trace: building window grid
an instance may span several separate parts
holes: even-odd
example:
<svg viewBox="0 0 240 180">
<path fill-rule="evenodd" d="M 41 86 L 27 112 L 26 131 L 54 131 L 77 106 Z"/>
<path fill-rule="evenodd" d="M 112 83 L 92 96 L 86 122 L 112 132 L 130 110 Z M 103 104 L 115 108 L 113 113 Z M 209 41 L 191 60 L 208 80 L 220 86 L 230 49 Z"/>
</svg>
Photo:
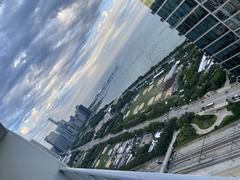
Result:
<svg viewBox="0 0 240 180">
<path fill-rule="evenodd" d="M 239 28 L 240 26 L 240 13 L 237 14 L 233 17 L 230 19 L 226 21 L 226 25 L 233 30 L 235 30 Z"/>
<path fill-rule="evenodd" d="M 160 11 L 157 13 L 161 18 L 165 20 L 165 19 L 169 18 L 168 17 L 171 13 L 171 12 L 175 10 L 178 5 L 183 1 L 181 0 L 168 0 L 162 7 Z"/>
<path fill-rule="evenodd" d="M 208 13 L 214 16 L 218 21 L 223 23 L 225 25 L 226 31 L 224 30 L 226 34 L 221 38 L 206 48 L 206 51 L 211 55 L 216 54 L 216 59 L 219 61 L 229 58 L 229 56 L 234 55 L 233 50 L 235 54 L 238 50 L 239 52 L 239 47 L 236 47 L 238 43 L 236 43 L 231 46 L 219 54 L 215 53 L 218 51 L 223 49 L 231 44 L 235 41 L 236 41 L 236 38 L 240 36 L 239 21 L 239 14 L 237 11 L 239 10 L 240 5 L 240 0 L 223 0 L 225 1 L 218 0 L 216 1 L 214 0 L 210 2 L 222 2 L 216 5 L 218 6 L 213 6 L 216 8 L 210 9 L 206 7 L 207 3 L 206 0 L 193 0 L 195 1 L 202 7 L 206 10 L 209 11 Z M 183 23 L 182 21 L 177 27 L 181 26 L 185 21 L 186 23 L 188 19 L 198 8 L 197 9 L 195 4 L 191 9 L 190 7 L 189 12 L 185 13 L 181 12 L 181 8 L 184 7 L 185 3 L 188 0 L 184 0 L 186 1 L 180 5 L 177 9 L 172 9 L 175 11 L 173 14 L 169 13 L 168 15 L 171 14 L 171 17 L 166 16 L 167 19 L 168 17 L 168 23 L 173 26 L 179 23 L 182 19 Z M 226 60 L 231 64 L 230 66 L 236 65 L 237 62 L 239 65 L 239 56 L 235 57 L 233 61 L 232 59 Z M 219 18 L 218 14 L 216 13 L 224 10 L 228 12 L 226 18 Z M 201 39 L 203 39 L 207 37 L 207 35 L 211 35 L 212 32 L 210 31 L 202 37 L 197 41 L 197 46 L 201 41 Z M 234 8 L 230 3 L 234 3 L 239 6 L 236 6 L 238 8 Z M 209 39 L 207 44 L 209 44 L 214 41 L 213 37 L 211 41 L 210 42 Z M 228 30 L 232 32 L 234 32 L 232 33 L 226 33 Z M 177 18 L 179 17 L 177 16 L 178 12 L 181 18 Z M 194 31 L 198 26 L 197 24 L 196 26 L 193 30 Z M 201 18 L 207 18 L 206 15 Z M 233 33 L 237 35 L 235 38 L 233 34 Z M 230 48 L 235 48 L 235 52 L 233 49 Z M 218 25 L 215 24 L 216 28 Z M 192 33 L 192 30 L 191 31 L 188 33 Z M 234 60 L 237 58 L 238 61 Z M 221 55 L 223 57 L 220 59 Z M 194 9 L 195 6 L 194 12 L 192 9 Z M 234 10 L 234 9 L 238 9 L 238 10 Z M 217 9 L 215 13 L 214 11 Z M 203 22 L 206 20 L 202 20 Z M 211 29 L 214 30 L 215 28 Z M 217 38 L 216 36 L 215 41 Z M 225 2 L 228 1 L 230 2 Z M 201 24 L 200 22 L 199 25 Z M 202 48 L 204 47 L 199 47 Z"/>
<path fill-rule="evenodd" d="M 225 20 L 235 13 L 240 10 L 240 1 L 238 0 L 231 0 L 228 2 L 215 13 L 214 14 L 221 20 Z"/>
<path fill-rule="evenodd" d="M 191 12 L 191 10 L 197 6 L 197 3 L 195 1 L 191 0 L 185 0 L 183 4 L 177 9 L 175 11 L 172 15 L 172 16 L 168 18 L 167 22 L 171 25 L 174 26 L 176 25 L 185 17 Z"/>
<path fill-rule="evenodd" d="M 221 63 L 222 62 L 226 60 L 231 57 L 240 52 L 240 41 L 237 42 L 231 46 L 221 52 L 214 56 L 214 60 L 215 59 L 219 62 Z"/>
<path fill-rule="evenodd" d="M 215 40 L 220 36 L 227 32 L 229 30 L 222 24 L 220 24 L 218 25 L 209 32 L 196 42 L 196 44 L 199 48 L 203 48 L 207 46 L 209 44 Z"/>
<path fill-rule="evenodd" d="M 213 26 L 219 22 L 211 15 L 209 15 L 200 23 L 185 36 L 192 41 L 194 41 L 202 35 L 209 29 Z"/>
<path fill-rule="evenodd" d="M 230 32 L 228 33 L 217 41 L 205 49 L 208 53 L 209 51 L 209 55 L 210 53 L 211 55 L 222 49 L 231 43 L 237 40 L 238 39 L 235 35 L 234 33 Z"/>
<path fill-rule="evenodd" d="M 226 62 L 222 64 L 222 65 L 228 69 L 231 69 L 238 65 L 239 65 L 239 63 L 240 55 L 236 56 L 232 58 Z"/>
<path fill-rule="evenodd" d="M 218 18 L 215 14 L 210 11 L 200 3 L 199 2 L 195 0 L 197 2 L 198 2 L 199 5 L 209 12 L 209 14 L 213 15 L 219 22 L 221 22 L 226 26 L 227 26 L 226 23 L 225 21 L 227 20 L 228 20 L 227 18 L 224 22 L 223 20 L 222 22 L 222 20 Z M 229 28 L 230 30 L 231 31 L 236 35 L 239 37 L 240 37 L 240 34 L 236 32 Z M 234 0 L 237 1 L 238 5 L 240 5 L 240 1 L 239 3 L 240 0 Z"/>
<path fill-rule="evenodd" d="M 181 34 L 184 34 L 189 30 L 203 18 L 208 14 L 206 10 L 203 10 L 205 9 L 199 6 L 193 13 L 186 18 L 184 22 L 180 23 L 182 24 L 178 26 L 177 29 Z"/>
<path fill-rule="evenodd" d="M 163 0 L 155 0 L 155 1 L 150 7 L 150 8 L 152 11 L 152 13 L 158 12 L 157 11 L 165 1 Z"/>
<path fill-rule="evenodd" d="M 209 0 L 206 2 L 202 4 L 208 9 L 208 10 L 212 12 L 216 10 L 218 8 L 227 1 L 225 0 Z"/>
<path fill-rule="evenodd" d="M 240 76 L 240 67 L 237 68 L 231 71 L 231 73 L 238 77 Z M 239 56 L 239 58 L 240 58 L 240 57 Z"/>
</svg>

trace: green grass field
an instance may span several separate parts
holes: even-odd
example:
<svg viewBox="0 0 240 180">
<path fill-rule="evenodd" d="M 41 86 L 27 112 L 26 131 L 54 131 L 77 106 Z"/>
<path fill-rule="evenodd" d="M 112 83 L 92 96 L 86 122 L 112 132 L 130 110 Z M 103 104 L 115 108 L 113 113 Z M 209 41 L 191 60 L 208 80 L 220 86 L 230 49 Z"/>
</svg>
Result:
<svg viewBox="0 0 240 180">
<path fill-rule="evenodd" d="M 152 87 L 153 88 L 149 91 L 146 90 L 151 86 L 143 87 L 139 92 L 139 96 L 136 101 L 132 101 L 129 105 L 126 111 L 125 112 L 126 115 L 129 110 L 130 112 L 129 116 L 130 115 L 133 115 L 134 111 L 135 110 L 138 105 L 140 107 L 144 102 L 144 105 L 141 111 L 143 111 L 147 108 L 149 100 L 152 98 L 154 98 L 159 95 L 159 97 L 161 93 L 161 97 L 157 100 L 153 102 L 153 104 L 158 102 L 165 98 L 166 96 L 166 92 L 163 91 L 164 85 L 163 78 L 164 78 L 166 74 L 164 74 L 151 85 Z M 159 85 L 159 82 L 162 78 L 162 81 Z M 145 90 L 145 94 L 144 92 Z"/>
</svg>

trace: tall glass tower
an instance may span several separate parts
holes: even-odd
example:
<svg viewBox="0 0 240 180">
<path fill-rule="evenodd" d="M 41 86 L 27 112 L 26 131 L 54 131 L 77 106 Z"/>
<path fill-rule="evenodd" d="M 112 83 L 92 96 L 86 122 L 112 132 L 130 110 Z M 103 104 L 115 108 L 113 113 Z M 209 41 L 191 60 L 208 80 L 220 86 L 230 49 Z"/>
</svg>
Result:
<svg viewBox="0 0 240 180">
<path fill-rule="evenodd" d="M 230 73 L 236 77 L 240 76 L 240 14 L 240 0 L 154 0 L 141 0 L 151 8 L 153 14 L 159 15 L 162 21 L 165 21 L 169 23 L 171 28 L 175 28 L 179 33 L 180 35 L 184 35 L 187 39 L 195 44 L 206 53 L 209 57 L 213 58 L 214 62 L 218 63 Z"/>
</svg>

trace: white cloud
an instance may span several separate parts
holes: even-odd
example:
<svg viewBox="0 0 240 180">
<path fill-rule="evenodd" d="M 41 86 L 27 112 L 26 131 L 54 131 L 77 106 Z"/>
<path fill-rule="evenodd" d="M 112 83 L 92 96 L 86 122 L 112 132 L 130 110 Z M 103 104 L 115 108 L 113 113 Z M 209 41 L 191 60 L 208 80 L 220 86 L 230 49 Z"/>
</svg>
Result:
<svg viewBox="0 0 240 180">
<path fill-rule="evenodd" d="M 60 9 L 57 14 L 57 18 L 62 25 L 70 25 L 75 19 L 76 21 L 77 15 L 79 13 L 76 13 L 78 8 L 79 8 L 80 3 L 75 3 L 69 7 L 67 7 L 64 9 Z"/>
<path fill-rule="evenodd" d="M 22 51 L 15 59 L 12 66 L 14 67 L 12 68 L 17 68 L 17 67 L 26 63 L 26 58 L 27 56 L 25 51 Z"/>
<path fill-rule="evenodd" d="M 1 3 L 0 6 L 0 16 L 3 14 L 6 7 L 4 3 Z"/>
</svg>

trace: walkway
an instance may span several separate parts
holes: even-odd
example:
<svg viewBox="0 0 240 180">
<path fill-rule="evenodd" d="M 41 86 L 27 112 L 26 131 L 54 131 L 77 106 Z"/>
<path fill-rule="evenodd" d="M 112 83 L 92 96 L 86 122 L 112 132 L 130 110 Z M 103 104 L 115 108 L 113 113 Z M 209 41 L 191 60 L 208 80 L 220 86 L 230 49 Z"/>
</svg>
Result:
<svg viewBox="0 0 240 180">
<path fill-rule="evenodd" d="M 212 114 L 217 116 L 217 119 L 215 123 L 210 127 L 206 129 L 200 129 L 197 125 L 193 123 L 191 124 L 196 131 L 197 134 L 201 135 L 206 134 L 214 130 L 215 128 L 215 126 L 219 126 L 225 117 L 229 115 L 232 115 L 232 112 L 228 111 L 225 107 L 224 109 L 217 111 L 216 113 L 206 114 L 204 115 L 212 115 Z"/>
<path fill-rule="evenodd" d="M 168 164 L 170 158 L 173 150 L 173 146 L 175 142 L 180 131 L 175 131 L 173 135 L 172 140 L 169 146 L 163 162 L 161 167 L 160 172 L 163 173 L 166 171 Z"/>
</svg>

